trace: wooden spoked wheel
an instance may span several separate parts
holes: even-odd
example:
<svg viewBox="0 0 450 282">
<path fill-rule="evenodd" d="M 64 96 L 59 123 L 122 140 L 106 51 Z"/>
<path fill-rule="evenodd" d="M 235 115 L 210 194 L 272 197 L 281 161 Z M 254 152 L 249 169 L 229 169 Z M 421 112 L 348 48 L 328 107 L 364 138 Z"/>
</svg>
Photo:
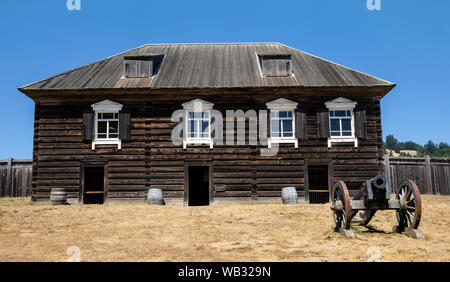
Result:
<svg viewBox="0 0 450 282">
<path fill-rule="evenodd" d="M 407 180 L 402 180 L 399 185 L 397 191 L 396 199 L 400 201 L 400 209 L 397 210 L 397 216 L 398 224 L 397 231 L 402 232 L 406 229 L 417 229 L 419 225 L 421 217 L 421 198 L 419 190 L 416 184 L 413 180 Z"/>
<path fill-rule="evenodd" d="M 342 181 L 335 181 L 332 194 L 332 204 L 331 208 L 333 211 L 334 220 L 336 225 L 334 230 L 337 232 L 342 229 L 349 229 L 351 221 L 351 207 L 349 193 L 346 184 Z"/>
</svg>

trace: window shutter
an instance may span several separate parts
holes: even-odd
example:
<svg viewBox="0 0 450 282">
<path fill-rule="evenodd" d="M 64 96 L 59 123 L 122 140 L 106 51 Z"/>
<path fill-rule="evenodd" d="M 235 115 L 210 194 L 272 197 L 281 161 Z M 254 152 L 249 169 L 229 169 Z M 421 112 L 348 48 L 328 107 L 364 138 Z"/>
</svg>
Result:
<svg viewBox="0 0 450 282">
<path fill-rule="evenodd" d="M 356 109 L 354 113 L 354 115 L 355 121 L 354 119 L 355 127 L 355 133 L 356 137 L 360 137 L 364 138 L 367 136 L 366 119 L 366 110 L 362 109 Z"/>
<path fill-rule="evenodd" d="M 220 145 L 224 144 L 223 143 L 223 118 L 221 112 L 217 110 L 211 110 L 210 113 L 211 117 L 211 121 L 210 126 L 211 137 L 214 141 L 214 143 L 218 143 Z"/>
<path fill-rule="evenodd" d="M 317 113 L 318 133 L 318 137 L 321 138 L 326 138 L 330 136 L 329 121 L 329 113 L 328 109 L 323 109 Z"/>
<path fill-rule="evenodd" d="M 292 72 L 291 59 L 290 55 L 264 55 L 260 57 L 260 62 L 263 76 L 289 76 Z"/>
<path fill-rule="evenodd" d="M 123 141 L 130 140 L 131 138 L 131 120 L 130 113 L 119 113 L 119 139 Z"/>
<path fill-rule="evenodd" d="M 306 113 L 302 111 L 299 111 L 295 112 L 295 119 L 296 117 L 295 124 L 295 137 L 299 139 L 303 139 L 307 138 L 306 118 Z"/>
<path fill-rule="evenodd" d="M 129 77 L 134 78 L 132 77 L 137 77 L 138 69 L 138 61 L 136 60 L 126 59 L 125 62 L 125 77 Z"/>
<path fill-rule="evenodd" d="M 286 67 L 286 71 L 285 71 L 287 76 L 291 75 L 292 73 L 292 67 L 291 62 L 290 60 L 286 60 L 284 63 L 285 67 Z"/>
<path fill-rule="evenodd" d="M 138 71 L 137 73 L 137 77 L 151 77 L 152 75 L 152 69 L 153 65 L 152 60 L 140 60 L 138 61 L 137 62 L 137 67 Z"/>
<path fill-rule="evenodd" d="M 83 113 L 83 140 L 90 140 L 94 139 L 95 134 L 94 132 L 95 124 L 94 126 L 95 120 L 95 116 L 93 112 L 88 112 L 90 113 Z"/>
</svg>

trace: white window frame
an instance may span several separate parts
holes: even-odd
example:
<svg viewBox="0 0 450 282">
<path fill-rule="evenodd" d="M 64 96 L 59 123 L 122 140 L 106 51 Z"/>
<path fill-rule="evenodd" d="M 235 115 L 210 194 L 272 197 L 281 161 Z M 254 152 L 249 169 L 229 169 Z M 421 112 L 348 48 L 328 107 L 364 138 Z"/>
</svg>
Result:
<svg viewBox="0 0 450 282">
<path fill-rule="evenodd" d="M 185 132 L 183 142 L 183 149 L 187 149 L 187 145 L 208 145 L 212 150 L 214 141 L 211 137 L 211 110 L 214 104 L 200 99 L 195 99 L 182 105 L 185 111 L 185 129 L 184 127 Z M 189 113 L 202 113 L 204 112 L 208 113 L 208 137 L 197 137 L 193 138 L 189 136 L 188 128 L 190 121 L 189 117 Z M 202 130 L 202 126 L 200 126 L 198 130 Z M 194 116 L 194 119 L 198 120 L 199 119 Z M 197 132 L 200 133 L 201 131 Z"/>
<path fill-rule="evenodd" d="M 293 143 L 295 148 L 298 148 L 298 139 L 294 136 L 296 136 L 296 123 L 295 110 L 297 107 L 298 103 L 282 98 L 278 99 L 265 104 L 269 110 L 270 137 L 268 140 L 268 148 L 271 148 L 273 143 Z M 272 116 L 271 112 L 279 111 L 292 112 L 292 137 L 280 137 L 272 135 Z"/>
<path fill-rule="evenodd" d="M 119 113 L 122 109 L 123 105 L 109 100 L 104 100 L 104 101 L 91 105 L 95 115 L 94 122 L 94 130 L 95 134 L 92 143 L 92 150 L 95 150 L 96 145 L 117 145 L 119 150 L 121 150 L 121 141 L 119 137 L 120 128 Z M 107 119 L 105 120 L 101 119 L 101 121 L 117 121 L 118 125 L 118 138 L 98 138 L 98 121 L 99 123 L 98 114 L 100 113 L 110 113 L 119 115 L 117 119 Z M 109 134 L 109 126 L 107 126 L 107 137 Z"/>
<path fill-rule="evenodd" d="M 329 149 L 333 143 L 348 142 L 354 142 L 354 147 L 358 147 L 358 139 L 355 135 L 354 109 L 357 103 L 357 102 L 352 101 L 345 98 L 339 97 L 339 98 L 326 102 L 325 104 L 328 109 L 329 127 L 330 132 L 330 136 L 327 141 Z M 351 115 L 351 136 L 331 136 L 331 122 L 330 111 L 350 111 Z M 340 123 L 341 132 L 342 134 L 342 122 Z M 343 117 L 339 117 L 339 119 L 341 118 Z"/>
</svg>

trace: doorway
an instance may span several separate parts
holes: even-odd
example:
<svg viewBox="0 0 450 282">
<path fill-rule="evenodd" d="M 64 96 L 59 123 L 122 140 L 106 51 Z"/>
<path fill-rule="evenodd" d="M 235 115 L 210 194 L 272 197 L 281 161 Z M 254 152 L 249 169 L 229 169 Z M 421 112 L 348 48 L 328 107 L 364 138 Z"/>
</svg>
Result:
<svg viewBox="0 0 450 282">
<path fill-rule="evenodd" d="M 187 166 L 188 179 L 188 183 L 187 192 L 188 197 L 187 201 L 189 206 L 202 206 L 210 204 L 210 170 L 209 166 Z"/>
<path fill-rule="evenodd" d="M 104 202 L 105 189 L 104 188 L 105 168 L 102 166 L 95 167 L 84 167 L 84 177 L 83 204 L 103 204 Z"/>
<path fill-rule="evenodd" d="M 328 169 L 329 169 L 328 165 L 308 165 L 308 183 L 309 203 L 316 204 L 326 203 L 329 202 L 329 176 Z"/>
</svg>

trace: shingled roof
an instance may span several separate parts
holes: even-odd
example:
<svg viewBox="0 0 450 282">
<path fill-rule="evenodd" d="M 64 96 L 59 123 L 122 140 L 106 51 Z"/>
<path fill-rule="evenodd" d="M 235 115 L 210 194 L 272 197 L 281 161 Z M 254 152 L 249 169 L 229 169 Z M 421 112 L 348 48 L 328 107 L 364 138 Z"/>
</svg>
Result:
<svg viewBox="0 0 450 282">
<path fill-rule="evenodd" d="M 312 55 L 280 43 L 225 43 L 223 44 L 148 44 L 107 58 L 27 85 L 18 89 L 24 92 L 31 90 L 69 90 L 92 89 L 135 88 L 149 88 L 153 89 L 174 88 L 237 88 L 270 87 L 344 87 L 350 86 L 369 87 L 381 86 L 394 88 L 395 84 Z M 124 56 L 146 56 L 164 53 L 164 58 L 156 75 L 151 78 L 124 78 Z M 291 54 L 293 76 L 283 77 L 265 77 L 261 76 L 257 54 Z"/>
</svg>

